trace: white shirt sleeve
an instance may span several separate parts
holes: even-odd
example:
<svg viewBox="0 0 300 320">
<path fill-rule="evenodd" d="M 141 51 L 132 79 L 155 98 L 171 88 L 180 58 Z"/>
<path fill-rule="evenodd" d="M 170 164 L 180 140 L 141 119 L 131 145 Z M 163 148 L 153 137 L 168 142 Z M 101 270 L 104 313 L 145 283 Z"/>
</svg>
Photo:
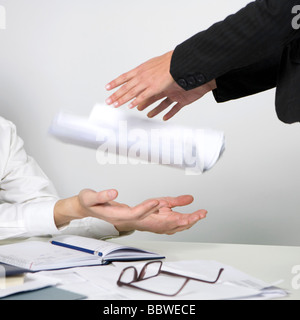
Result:
<svg viewBox="0 0 300 320">
<path fill-rule="evenodd" d="M 23 140 L 18 137 L 15 126 L 10 122 L 0 117 L 0 224 L 0 239 L 38 236 L 43 235 L 51 235 L 60 233 L 75 234 L 100 238 L 114 237 L 119 236 L 119 232 L 110 224 L 102 220 L 89 218 L 80 220 L 73 221 L 66 227 L 61 230 L 57 229 L 54 219 L 54 207 L 59 198 L 54 187 L 51 182 L 33 159 L 25 153 Z"/>
</svg>

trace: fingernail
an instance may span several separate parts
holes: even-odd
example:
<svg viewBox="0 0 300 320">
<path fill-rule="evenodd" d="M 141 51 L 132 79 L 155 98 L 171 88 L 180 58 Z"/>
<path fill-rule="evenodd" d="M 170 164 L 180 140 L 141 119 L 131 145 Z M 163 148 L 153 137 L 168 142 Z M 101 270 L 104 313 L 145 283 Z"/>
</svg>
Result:
<svg viewBox="0 0 300 320">
<path fill-rule="evenodd" d="M 110 190 L 109 189 L 108 194 L 110 198 L 114 198 L 116 195 L 116 191 L 114 190 Z"/>
<path fill-rule="evenodd" d="M 155 207 L 159 205 L 159 201 L 155 200 L 151 202 L 150 205 L 150 206 L 154 208 Z"/>
<path fill-rule="evenodd" d="M 119 105 L 118 101 L 117 103 L 116 101 L 113 105 L 115 106 L 113 107 L 118 107 Z"/>
<path fill-rule="evenodd" d="M 207 213 L 203 213 L 200 215 L 201 219 L 206 218 Z"/>
<path fill-rule="evenodd" d="M 109 85 L 108 83 L 105 87 L 106 90 L 109 90 L 111 87 L 110 83 Z"/>
<path fill-rule="evenodd" d="M 111 104 L 112 101 L 109 97 L 106 101 L 106 104 L 109 104 L 107 105 Z"/>
</svg>

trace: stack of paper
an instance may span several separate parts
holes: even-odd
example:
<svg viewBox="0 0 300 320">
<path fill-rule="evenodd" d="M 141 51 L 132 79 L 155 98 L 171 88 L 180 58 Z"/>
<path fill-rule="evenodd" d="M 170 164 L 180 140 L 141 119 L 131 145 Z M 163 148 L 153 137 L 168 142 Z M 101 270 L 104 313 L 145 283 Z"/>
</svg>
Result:
<svg viewBox="0 0 300 320">
<path fill-rule="evenodd" d="M 210 281 L 215 280 L 219 270 L 223 267 L 224 271 L 216 284 L 209 284 L 191 280 L 177 296 L 171 298 L 145 292 L 137 289 L 126 287 L 121 287 L 117 289 L 118 293 L 123 295 L 130 299 L 138 299 L 142 300 L 151 299 L 168 299 L 191 300 L 223 300 L 258 299 L 262 300 L 283 297 L 288 294 L 286 291 L 274 285 L 266 283 L 231 266 L 216 261 L 208 260 L 186 260 L 186 261 L 164 262 L 162 270 L 195 278 Z M 143 281 L 134 283 L 134 285 L 145 289 L 167 294 L 176 292 L 181 286 L 185 279 L 174 276 L 168 276 L 163 274 L 156 277 Z M 144 265 L 143 263 L 135 266 L 139 271 Z M 124 264 L 122 267 L 119 263 L 120 268 L 124 268 Z"/>
<path fill-rule="evenodd" d="M 216 261 L 206 260 L 183 260 L 185 261 L 163 262 L 163 270 L 195 278 L 206 280 L 215 280 L 221 267 L 224 269 L 219 280 L 216 284 L 207 284 L 196 281 L 189 281 L 181 293 L 174 297 L 163 296 L 124 286 L 120 287 L 116 284 L 123 269 L 130 266 L 134 266 L 139 272 L 145 264 L 140 262 L 135 263 L 131 262 L 115 262 L 109 266 L 74 268 L 75 269 L 41 272 L 42 275 L 60 278 L 60 288 L 62 289 L 84 294 L 90 299 L 135 300 L 225 300 L 262 300 L 285 297 L 289 293 L 273 284 L 266 283 L 231 266 Z M 143 281 L 132 283 L 138 287 L 168 294 L 176 292 L 186 279 L 174 276 L 161 275 Z"/>
<path fill-rule="evenodd" d="M 13 295 L 17 293 L 33 291 L 43 288 L 49 287 L 52 286 L 56 286 L 58 283 L 56 279 L 50 277 L 27 273 L 24 277 L 24 279 L 23 283 L 22 283 L 12 286 L 0 290 L 0 299 L 9 296 Z"/>
<path fill-rule="evenodd" d="M 190 174 L 200 174 L 212 168 L 219 159 L 225 148 L 225 141 L 223 132 L 206 129 L 194 129 L 186 127 L 180 127 L 153 120 L 143 119 L 133 115 L 128 110 L 127 112 L 104 105 L 96 105 L 88 118 L 76 116 L 66 112 L 60 112 L 54 119 L 50 129 L 50 134 L 65 142 L 87 147 L 97 149 L 97 159 L 100 164 L 130 164 L 149 163 L 160 164 L 183 169 Z"/>
<path fill-rule="evenodd" d="M 20 293 L 25 292 L 32 291 L 51 286 L 54 286 L 59 283 L 52 278 L 51 278 L 34 274 L 30 274 L 27 269 L 18 268 L 11 265 L 1 264 L 0 262 L 0 299 Z"/>
</svg>

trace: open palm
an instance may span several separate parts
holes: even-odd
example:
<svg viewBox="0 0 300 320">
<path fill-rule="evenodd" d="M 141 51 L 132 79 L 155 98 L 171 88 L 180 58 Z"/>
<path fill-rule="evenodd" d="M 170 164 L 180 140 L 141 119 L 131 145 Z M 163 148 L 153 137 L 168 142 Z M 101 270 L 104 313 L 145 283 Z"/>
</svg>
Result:
<svg viewBox="0 0 300 320">
<path fill-rule="evenodd" d="M 175 198 L 171 197 L 159 198 L 160 204 L 162 205 L 157 212 L 151 214 L 142 219 L 129 223 L 125 223 L 117 224 L 116 227 L 119 231 L 125 231 L 134 230 L 151 232 L 161 234 L 172 234 L 189 229 L 196 223 L 200 220 L 206 217 L 207 211 L 202 209 L 190 214 L 184 214 L 174 211 L 173 208 L 180 206 L 185 206 L 193 202 L 193 197 L 188 195 L 186 196 L 180 196 Z"/>
</svg>

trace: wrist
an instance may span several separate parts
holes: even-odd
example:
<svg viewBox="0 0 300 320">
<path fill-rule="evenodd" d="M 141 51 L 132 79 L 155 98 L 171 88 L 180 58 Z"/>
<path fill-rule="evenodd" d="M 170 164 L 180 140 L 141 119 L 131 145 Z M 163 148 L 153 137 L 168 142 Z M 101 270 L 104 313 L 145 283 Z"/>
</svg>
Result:
<svg viewBox="0 0 300 320">
<path fill-rule="evenodd" d="M 54 217 L 55 223 L 58 228 L 60 228 L 68 224 L 73 220 L 79 219 L 83 218 L 82 213 L 81 207 L 77 196 L 74 197 L 60 200 L 55 204 L 54 211 Z"/>
<path fill-rule="evenodd" d="M 134 229 L 133 225 L 128 225 L 127 223 L 123 223 L 123 224 L 116 225 L 116 223 L 114 226 L 115 228 L 120 234 L 125 233 L 125 234 L 127 233 L 131 233 L 135 231 L 135 227 Z"/>
<path fill-rule="evenodd" d="M 208 85 L 210 89 L 210 91 L 212 91 L 216 89 L 217 89 L 217 83 L 215 79 L 214 79 L 208 83 Z"/>
<path fill-rule="evenodd" d="M 215 90 L 216 88 L 217 90 L 217 81 L 214 79 L 208 83 L 209 86 L 211 91 Z"/>
</svg>

